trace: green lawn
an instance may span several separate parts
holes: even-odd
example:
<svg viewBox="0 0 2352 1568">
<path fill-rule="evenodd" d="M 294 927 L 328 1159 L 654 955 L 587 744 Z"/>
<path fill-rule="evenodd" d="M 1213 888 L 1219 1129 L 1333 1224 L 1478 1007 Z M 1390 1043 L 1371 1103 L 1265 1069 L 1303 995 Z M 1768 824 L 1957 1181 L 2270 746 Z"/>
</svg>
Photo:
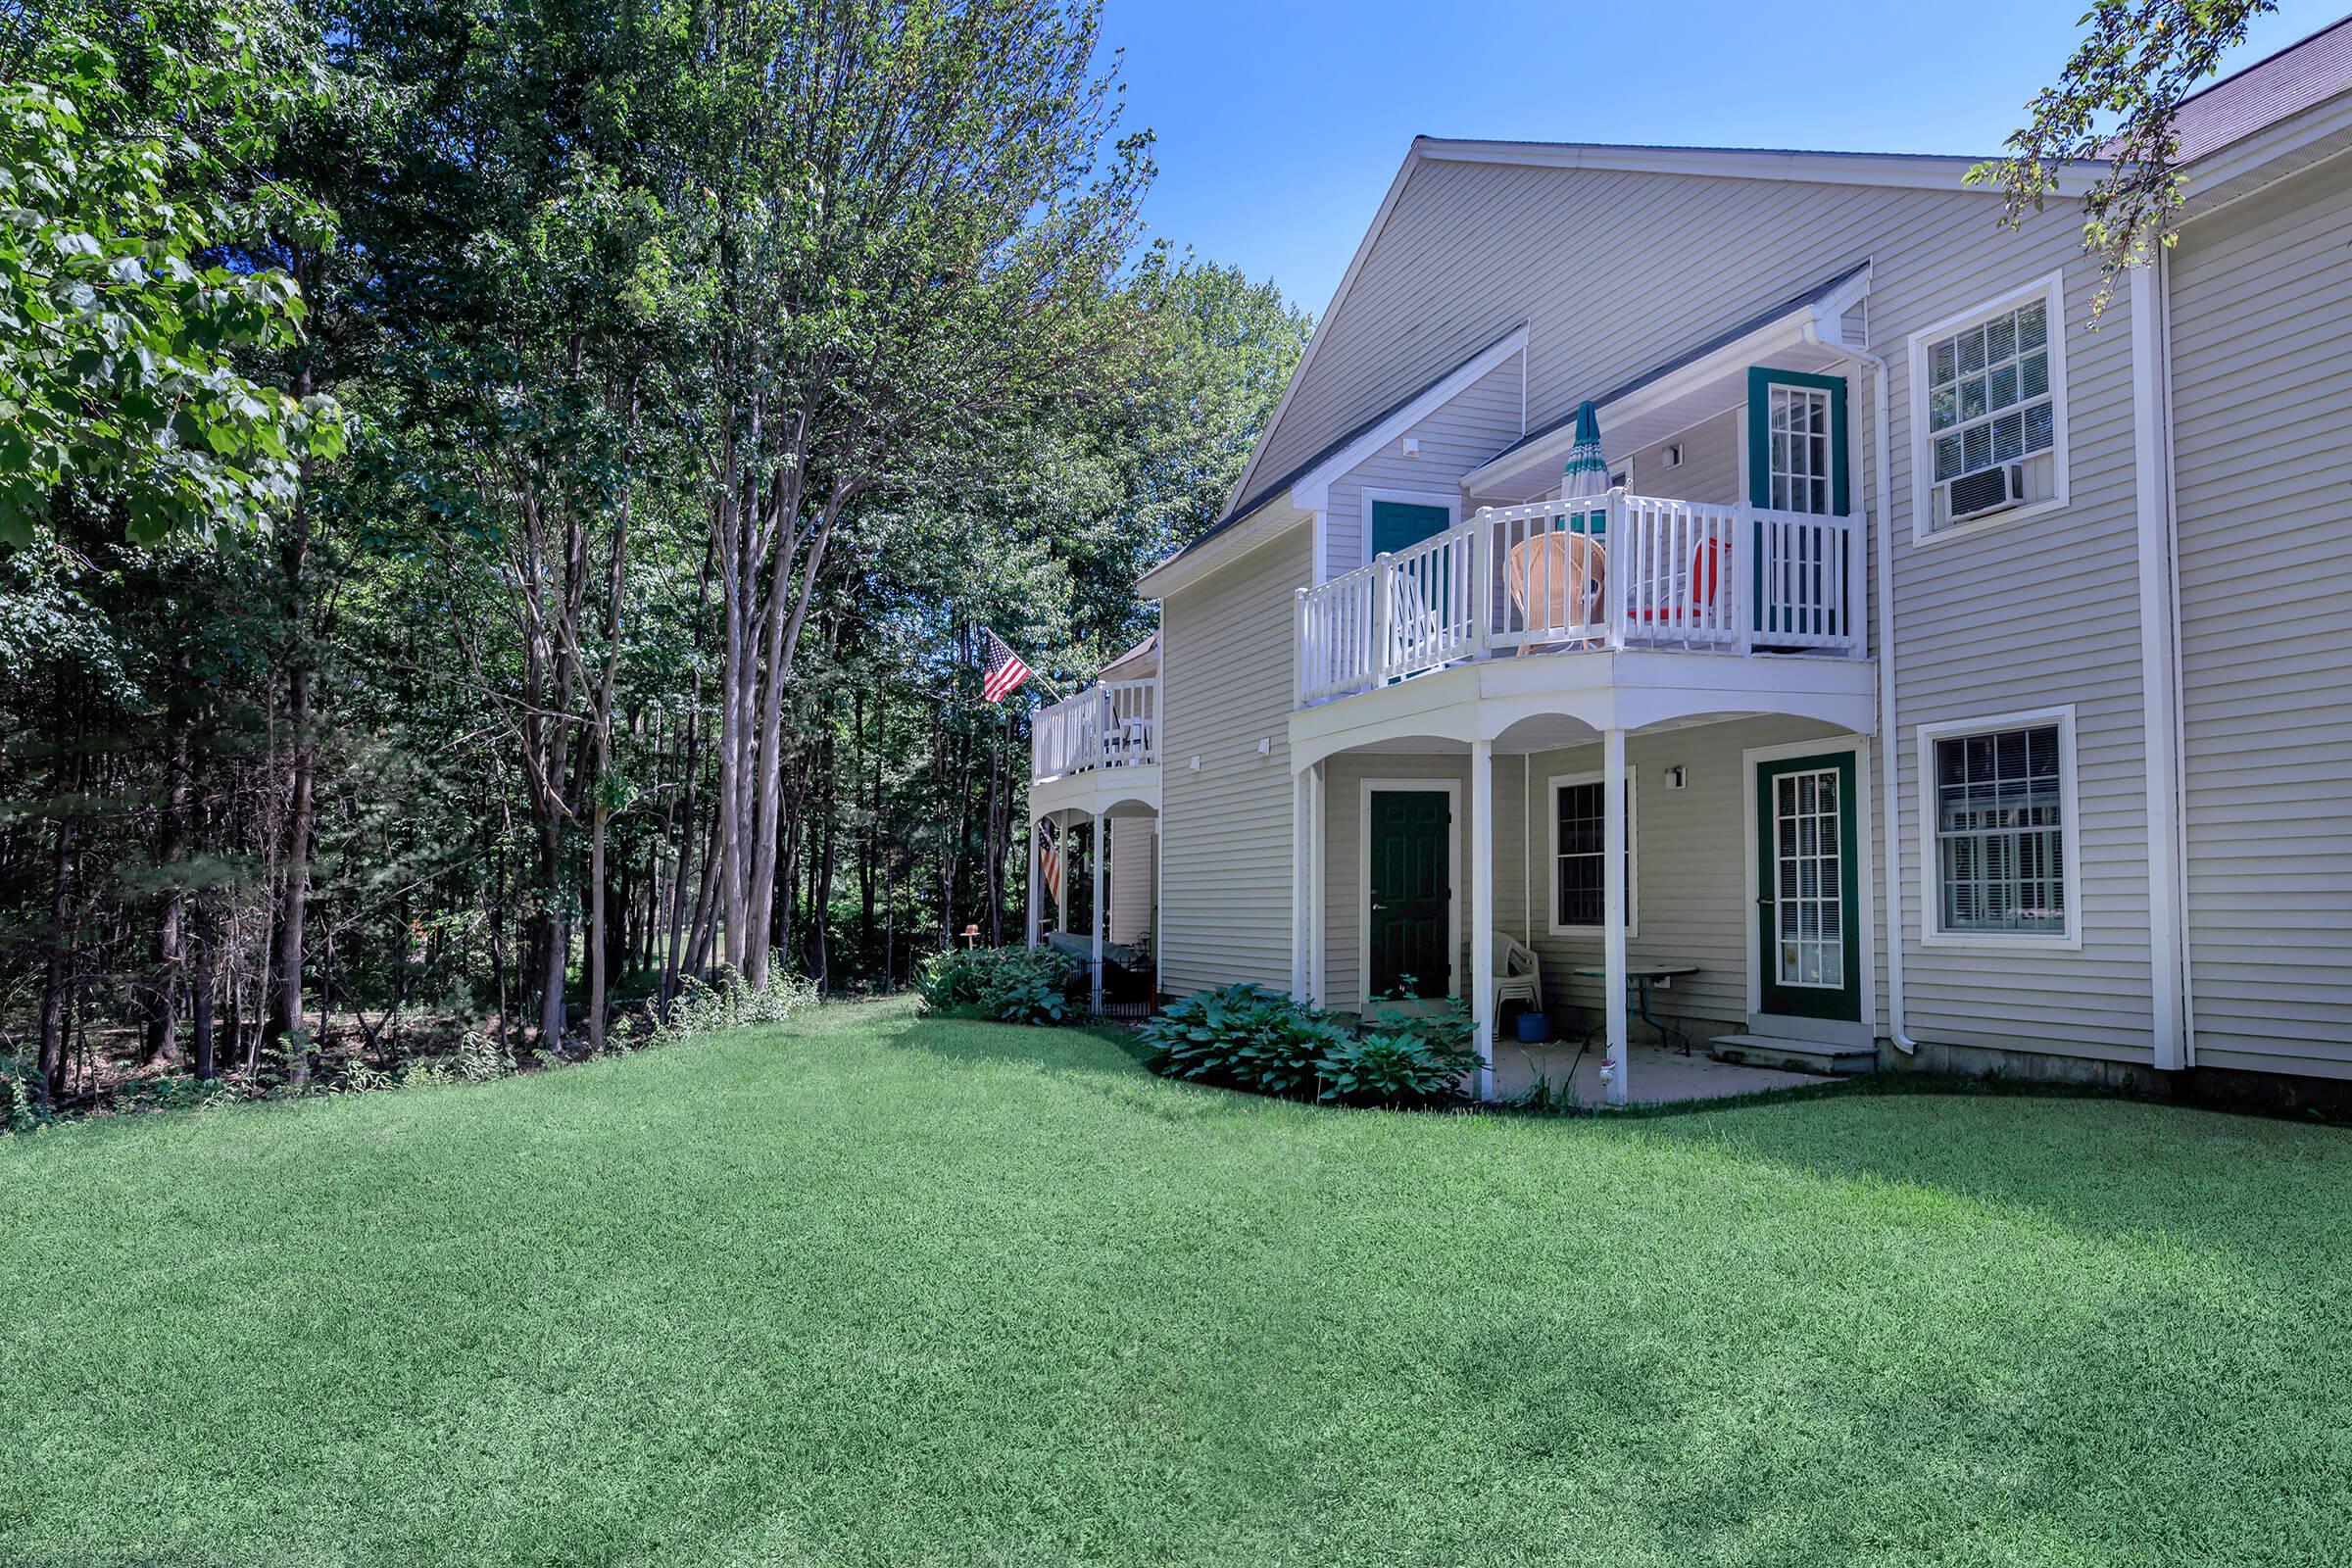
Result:
<svg viewBox="0 0 2352 1568">
<path fill-rule="evenodd" d="M 1323 1112 L 1152 1080 L 1105 1038 L 917 1020 L 896 1005 L 505 1083 L 93 1124 L 0 1143 L 0 1293 L 11 1332 L 0 1411 L 0 1563 L 128 1564 L 1473 1563 L 2345 1562 L 2352 1546 L 2352 1133 L 2097 1100 L 1844 1097 L 1623 1122 Z"/>
</svg>

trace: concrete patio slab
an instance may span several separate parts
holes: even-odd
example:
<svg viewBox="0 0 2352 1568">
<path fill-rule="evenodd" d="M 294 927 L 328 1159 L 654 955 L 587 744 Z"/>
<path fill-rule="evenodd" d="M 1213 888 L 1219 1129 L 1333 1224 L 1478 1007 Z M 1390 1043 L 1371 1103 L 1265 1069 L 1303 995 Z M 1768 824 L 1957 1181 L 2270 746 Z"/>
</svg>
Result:
<svg viewBox="0 0 2352 1568">
<path fill-rule="evenodd" d="M 1642 1043 L 1629 1047 L 1630 1102 L 1646 1104 L 1700 1101 L 1839 1080 L 1812 1073 L 1737 1065 L 1716 1060 L 1699 1050 L 1687 1056 L 1676 1051 Z M 1602 1049 L 1597 1043 L 1578 1059 L 1577 1046 L 1558 1042 L 1534 1047 L 1507 1040 L 1498 1042 L 1494 1057 L 1497 1097 L 1508 1099 L 1524 1094 L 1542 1074 L 1556 1090 L 1565 1082 L 1572 1088 L 1575 1103 L 1590 1106 L 1605 1104 L 1606 1097 L 1600 1075 Z"/>
</svg>

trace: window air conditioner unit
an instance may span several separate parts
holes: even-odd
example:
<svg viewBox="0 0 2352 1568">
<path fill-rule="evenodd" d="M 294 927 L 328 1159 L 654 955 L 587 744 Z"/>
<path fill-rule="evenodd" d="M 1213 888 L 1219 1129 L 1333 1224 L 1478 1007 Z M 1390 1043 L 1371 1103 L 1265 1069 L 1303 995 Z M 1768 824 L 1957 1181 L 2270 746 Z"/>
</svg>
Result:
<svg viewBox="0 0 2352 1568">
<path fill-rule="evenodd" d="M 1948 517 L 1954 521 L 1976 517 L 2019 505 L 2026 500 L 2024 464 L 2011 462 L 1965 475 L 1948 482 Z"/>
</svg>

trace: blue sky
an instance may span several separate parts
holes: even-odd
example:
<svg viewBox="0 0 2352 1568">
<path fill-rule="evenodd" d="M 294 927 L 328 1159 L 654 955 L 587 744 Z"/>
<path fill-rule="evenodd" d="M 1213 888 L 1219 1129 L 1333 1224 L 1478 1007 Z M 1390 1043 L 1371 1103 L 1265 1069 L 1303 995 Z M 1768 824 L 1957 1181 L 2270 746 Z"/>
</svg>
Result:
<svg viewBox="0 0 2352 1568">
<path fill-rule="evenodd" d="M 1646 0 L 1607 7 L 1545 3 L 1395 3 L 1391 0 L 1106 0 L 1105 43 L 1126 48 L 1127 124 L 1156 129 L 1159 172 L 1146 212 L 1154 233 L 1279 284 L 1290 298 L 1320 314 L 1414 134 L 1558 140 L 1982 154 L 1993 151 L 2073 48 L 2085 0 L 1983 0 L 1969 8 L 1831 0 L 1772 6 Z M 2284 0 L 2278 14 L 2260 19 L 2225 71 L 2260 58 L 2339 17 L 2346 0 Z"/>
</svg>

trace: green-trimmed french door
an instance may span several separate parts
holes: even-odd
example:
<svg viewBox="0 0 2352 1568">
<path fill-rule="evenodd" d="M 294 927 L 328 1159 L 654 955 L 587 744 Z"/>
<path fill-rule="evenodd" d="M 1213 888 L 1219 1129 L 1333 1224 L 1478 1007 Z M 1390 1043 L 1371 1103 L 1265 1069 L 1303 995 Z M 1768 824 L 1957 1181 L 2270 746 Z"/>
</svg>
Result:
<svg viewBox="0 0 2352 1568">
<path fill-rule="evenodd" d="M 1757 509 L 1781 513 L 1844 515 L 1850 511 L 1847 384 L 1843 378 L 1755 366 L 1749 371 L 1747 420 L 1749 503 Z M 1825 630 L 1823 611 L 1790 609 L 1788 599 L 1807 606 L 1823 605 L 1825 585 L 1842 569 L 1842 564 L 1818 553 L 1818 543 L 1806 538 L 1791 553 L 1767 552 L 1764 520 L 1754 527 L 1755 568 L 1751 590 L 1755 631 L 1767 647 L 1775 633 L 1819 633 Z M 1770 592 L 1776 582 L 1790 593 Z"/>
<path fill-rule="evenodd" d="M 1766 1014 L 1850 1021 L 1862 1019 L 1856 754 L 1846 751 L 1756 761 L 1757 923 L 1760 1010 Z"/>
<path fill-rule="evenodd" d="M 1408 992 L 1419 999 L 1447 996 L 1452 964 L 1451 810 L 1448 791 L 1375 788 L 1369 792 L 1367 834 L 1367 998 Z"/>
</svg>

